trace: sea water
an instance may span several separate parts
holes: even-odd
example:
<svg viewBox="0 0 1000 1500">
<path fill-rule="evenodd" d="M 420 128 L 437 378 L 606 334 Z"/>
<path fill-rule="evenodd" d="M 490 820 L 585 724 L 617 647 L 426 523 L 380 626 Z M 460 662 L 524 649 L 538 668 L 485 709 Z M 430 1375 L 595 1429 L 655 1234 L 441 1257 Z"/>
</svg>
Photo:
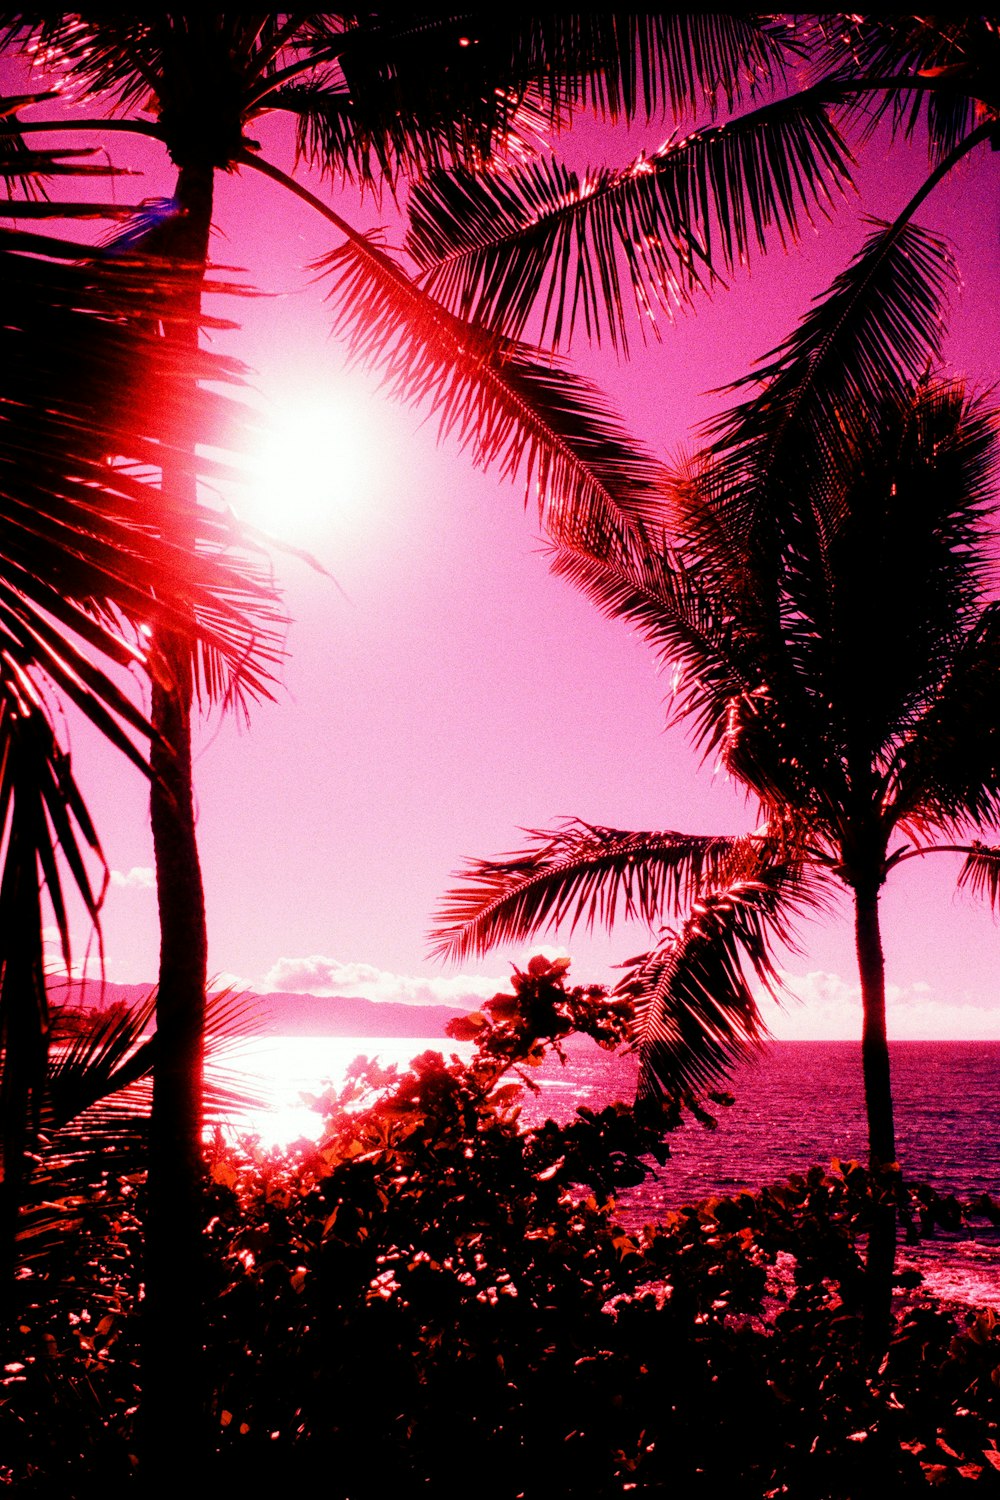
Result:
<svg viewBox="0 0 1000 1500">
<path fill-rule="evenodd" d="M 670 1160 L 622 1200 L 623 1217 L 632 1224 L 655 1221 L 666 1209 L 710 1195 L 760 1187 L 834 1158 L 865 1160 L 866 1136 L 859 1046 L 849 1042 L 779 1042 L 736 1070 L 728 1084 L 735 1103 L 714 1108 L 718 1126 L 708 1131 L 692 1119 L 669 1137 Z M 896 1042 L 891 1051 L 898 1155 L 908 1177 L 968 1200 L 985 1193 L 1000 1198 L 1000 1042 Z M 470 1048 L 442 1039 L 297 1037 L 258 1039 L 232 1061 L 258 1080 L 268 1106 L 244 1122 L 266 1141 L 282 1142 L 319 1133 L 322 1119 L 302 1101 L 302 1093 L 319 1094 L 324 1082 L 340 1083 L 351 1060 L 361 1054 L 401 1065 L 425 1049 L 468 1055 Z M 545 1118 L 568 1119 L 579 1105 L 599 1108 L 613 1100 L 633 1098 L 637 1071 L 634 1057 L 606 1054 L 588 1043 L 568 1047 L 565 1066 L 553 1059 L 536 1072 L 540 1093 L 524 1093 L 523 1119 L 530 1124 Z M 1000 1233 L 978 1229 L 973 1235 L 939 1235 L 902 1251 L 900 1260 L 921 1270 L 929 1290 L 944 1299 L 1000 1306 Z"/>
</svg>

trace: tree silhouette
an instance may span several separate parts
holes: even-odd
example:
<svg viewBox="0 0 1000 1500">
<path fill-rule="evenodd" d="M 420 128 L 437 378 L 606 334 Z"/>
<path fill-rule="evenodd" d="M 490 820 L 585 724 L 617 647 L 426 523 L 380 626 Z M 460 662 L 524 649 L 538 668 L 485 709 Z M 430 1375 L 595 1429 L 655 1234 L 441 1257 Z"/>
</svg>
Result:
<svg viewBox="0 0 1000 1500">
<path fill-rule="evenodd" d="M 258 171 L 312 205 L 336 230 L 338 243 L 324 262 L 344 327 L 361 350 L 385 365 L 390 385 L 435 403 L 443 426 L 471 447 L 475 460 L 525 474 L 555 532 L 587 535 L 607 542 L 650 503 L 658 482 L 657 466 L 627 441 L 598 393 L 522 343 L 468 324 L 437 304 L 384 248 L 266 158 L 248 132 L 263 113 L 280 109 L 296 118 L 298 156 L 334 180 L 392 192 L 441 164 L 485 171 L 508 149 L 527 150 L 538 131 L 568 124 L 575 108 L 595 108 L 608 118 L 628 118 L 723 88 L 735 95 L 753 70 L 767 74 L 777 54 L 773 23 L 735 18 L 599 13 L 495 16 L 416 15 L 111 15 L 22 15 L 7 38 L 100 109 L 100 117 L 22 121 L 7 137 L 15 150 L 36 130 L 132 131 L 162 142 L 177 172 L 173 203 L 136 243 L 176 267 L 175 293 L 161 320 L 173 341 L 196 361 L 216 171 Z M 164 622 L 154 641 L 152 822 L 162 947 L 151 1151 L 146 1314 L 150 1379 L 145 1404 L 161 1427 L 151 1446 L 160 1457 L 150 1476 L 169 1489 L 173 1466 L 191 1462 L 173 1441 L 176 1431 L 197 1432 L 197 1248 L 206 954 L 205 919 L 194 818 L 190 744 L 197 661 L 183 620 Z M 182 448 L 162 463 L 163 489 L 170 502 L 160 533 L 180 550 L 190 545 L 197 484 L 194 466 Z"/>
<path fill-rule="evenodd" d="M 1000 645 L 990 538 L 997 464 L 995 415 L 956 383 L 926 380 L 865 389 L 865 352 L 887 326 L 899 332 L 897 292 L 912 310 L 912 266 L 922 260 L 929 299 L 945 266 L 943 246 L 910 227 L 890 278 L 880 230 L 838 288 L 764 364 L 762 389 L 721 418 L 716 443 L 675 483 L 660 535 L 638 538 L 630 560 L 564 547 L 555 550 L 554 570 L 583 589 L 605 613 L 636 625 L 676 676 L 675 713 L 705 753 L 714 755 L 759 809 L 758 829 L 740 837 L 627 832 L 577 823 L 533 833 L 530 845 L 513 856 L 472 862 L 442 908 L 435 937 L 439 953 L 457 958 L 562 922 L 612 925 L 619 910 L 655 925 L 674 918 L 651 951 L 630 962 L 623 985 L 637 1002 L 642 1091 L 704 1090 L 763 1034 L 754 982 L 775 987 L 775 954 L 838 886 L 852 893 L 863 1009 L 862 1059 L 872 1168 L 896 1161 L 878 908 L 880 887 L 897 864 L 944 848 L 967 852 L 966 879 L 996 880 L 996 857 L 974 837 L 1000 817 L 1000 724 L 996 710 Z M 894 1211 L 887 1207 L 872 1230 L 869 1257 L 869 1335 L 874 1347 L 884 1334 L 894 1259 Z M 848 337 L 842 316 L 864 274 L 866 253 L 881 261 L 884 292 Z M 838 350 L 821 335 L 833 324 L 842 331 Z"/>
<path fill-rule="evenodd" d="M 138 768 L 150 775 L 144 744 L 152 726 L 122 684 L 121 670 L 146 671 L 148 638 L 153 629 L 181 622 L 240 692 L 265 693 L 273 652 L 272 593 L 252 566 L 232 550 L 234 527 L 200 507 L 192 515 L 192 545 L 181 549 L 161 534 L 165 502 L 145 475 L 171 453 L 184 459 L 194 433 L 221 443 L 240 415 L 232 397 L 200 391 L 178 375 L 178 347 L 158 329 L 178 287 L 171 267 L 150 258 L 112 256 L 37 228 L 40 220 L 122 216 L 121 208 L 50 200 L 45 191 L 52 179 L 110 173 L 85 151 L 28 149 L 16 134 L 3 137 L 2 172 L 20 194 L 5 206 L 13 224 L 0 234 L 3 378 L 0 384 L 0 1087 L 0 1293 L 5 1307 L 14 1293 L 13 1269 L 27 1153 L 34 1147 L 44 1110 L 49 1024 L 43 926 L 46 912 L 58 931 L 63 963 L 71 968 L 69 889 L 96 924 L 106 879 L 103 855 L 59 728 L 58 713 L 69 703 Z M 201 372 L 230 386 L 237 372 L 233 362 L 205 354 Z M 16 131 L 18 110 L 39 101 L 25 96 L 3 102 L 3 121 Z"/>
<path fill-rule="evenodd" d="M 883 232 L 894 239 L 937 186 L 965 162 L 994 149 L 1000 122 L 996 87 L 1000 58 L 1000 33 L 992 16 L 835 15 L 783 17 L 771 34 L 770 67 L 757 69 L 751 110 L 733 114 L 739 98 L 719 85 L 712 114 L 724 103 L 730 117 L 670 137 L 658 150 L 644 153 L 623 168 L 572 172 L 549 157 L 531 161 L 498 175 L 476 176 L 460 167 L 432 172 L 413 194 L 408 249 L 422 271 L 422 283 L 450 309 L 514 338 L 533 317 L 553 347 L 565 346 L 581 323 L 589 338 L 608 338 L 624 351 L 636 322 L 645 338 L 659 314 L 667 317 L 774 245 L 789 249 L 805 228 L 831 216 L 853 186 L 856 165 L 877 126 L 884 123 L 890 143 L 926 139 L 928 176 Z"/>
</svg>

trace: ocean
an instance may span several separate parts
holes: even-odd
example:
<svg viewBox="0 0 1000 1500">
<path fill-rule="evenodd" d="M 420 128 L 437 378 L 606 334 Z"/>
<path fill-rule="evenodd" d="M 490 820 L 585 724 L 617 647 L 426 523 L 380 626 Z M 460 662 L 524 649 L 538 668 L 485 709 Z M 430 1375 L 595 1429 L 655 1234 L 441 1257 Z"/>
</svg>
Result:
<svg viewBox="0 0 1000 1500">
<path fill-rule="evenodd" d="M 866 1143 L 859 1045 L 847 1042 L 777 1042 L 735 1072 L 728 1086 L 736 1102 L 716 1109 L 718 1128 L 708 1131 L 692 1119 L 669 1137 L 670 1160 L 652 1177 L 622 1198 L 623 1219 L 632 1224 L 654 1221 L 667 1209 L 708 1196 L 763 1186 L 833 1158 L 865 1160 Z M 899 1159 L 907 1176 L 967 1200 L 985 1192 L 1000 1200 L 1000 1042 L 896 1042 L 891 1051 Z M 426 1049 L 468 1054 L 468 1047 L 442 1040 L 313 1037 L 256 1039 L 227 1061 L 252 1075 L 268 1105 L 243 1122 L 267 1141 L 278 1143 L 319 1132 L 320 1118 L 302 1102 L 302 1093 L 319 1093 L 324 1081 L 339 1082 L 348 1063 L 360 1053 L 401 1064 Z M 970 1235 L 939 1234 L 901 1252 L 901 1263 L 920 1270 L 928 1290 L 945 1300 L 1000 1307 L 1000 1231 L 985 1229 Z M 537 1073 L 541 1094 L 525 1094 L 523 1117 L 528 1124 L 549 1116 L 564 1120 L 581 1104 L 597 1107 L 634 1093 L 635 1059 L 608 1055 L 588 1043 L 570 1048 L 565 1067 L 553 1060 Z"/>
</svg>

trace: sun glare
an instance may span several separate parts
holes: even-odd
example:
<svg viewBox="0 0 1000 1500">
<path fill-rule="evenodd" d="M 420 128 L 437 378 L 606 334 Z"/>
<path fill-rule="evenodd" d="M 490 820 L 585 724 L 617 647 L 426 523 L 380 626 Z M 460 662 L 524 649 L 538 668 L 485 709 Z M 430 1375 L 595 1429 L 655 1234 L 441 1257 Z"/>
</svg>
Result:
<svg viewBox="0 0 1000 1500">
<path fill-rule="evenodd" d="M 281 539 L 304 542 L 341 523 L 358 518 L 372 498 L 378 459 L 373 447 L 371 421 L 360 403 L 340 396 L 325 402 L 307 398 L 274 410 L 250 464 L 249 484 L 238 508 L 248 521 Z"/>
</svg>

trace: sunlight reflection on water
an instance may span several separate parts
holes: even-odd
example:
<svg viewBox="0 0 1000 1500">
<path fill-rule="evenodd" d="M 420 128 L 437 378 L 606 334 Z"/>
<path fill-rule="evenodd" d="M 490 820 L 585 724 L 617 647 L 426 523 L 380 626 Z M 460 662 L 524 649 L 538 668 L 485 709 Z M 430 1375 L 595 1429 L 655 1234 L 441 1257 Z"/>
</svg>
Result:
<svg viewBox="0 0 1000 1500">
<path fill-rule="evenodd" d="M 264 1036 L 243 1039 L 226 1052 L 226 1067 L 246 1074 L 267 1103 L 263 1109 L 250 1111 L 233 1123 L 234 1133 L 251 1132 L 259 1136 L 263 1144 L 285 1146 L 300 1138 L 317 1140 L 323 1126 L 322 1114 L 304 1102 L 303 1095 L 321 1095 L 328 1086 L 341 1087 L 350 1064 L 360 1056 L 377 1059 L 382 1066 L 396 1065 L 403 1071 L 411 1059 L 428 1050 L 457 1055 L 467 1059 L 472 1053 L 472 1043 L 459 1043 L 444 1039 L 308 1036 Z"/>
</svg>

